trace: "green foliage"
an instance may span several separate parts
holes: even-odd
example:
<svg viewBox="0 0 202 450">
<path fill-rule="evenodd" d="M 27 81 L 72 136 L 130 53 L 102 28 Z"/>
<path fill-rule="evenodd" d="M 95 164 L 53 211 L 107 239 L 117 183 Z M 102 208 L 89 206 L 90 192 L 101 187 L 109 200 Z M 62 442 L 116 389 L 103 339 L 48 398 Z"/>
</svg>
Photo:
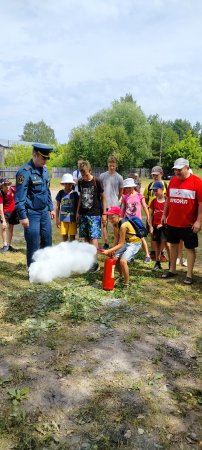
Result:
<svg viewBox="0 0 202 450">
<path fill-rule="evenodd" d="M 26 123 L 23 129 L 23 134 L 20 136 L 21 140 L 29 142 L 38 142 L 48 144 L 55 144 L 56 142 L 55 134 L 53 129 L 49 126 L 42 120 L 36 123 L 30 122 Z"/>
<path fill-rule="evenodd" d="M 163 166 L 169 168 L 171 168 L 175 160 L 180 157 L 183 157 L 189 160 L 190 166 L 192 168 L 196 168 L 201 166 L 202 162 L 202 156 L 200 144 L 199 139 L 198 137 L 193 137 L 191 131 L 188 131 L 184 139 L 176 143 L 170 147 L 166 150 L 163 156 Z"/>
<path fill-rule="evenodd" d="M 186 120 L 181 119 L 177 119 L 174 121 L 169 121 L 168 124 L 178 136 L 180 141 L 181 140 L 184 139 L 184 138 L 187 133 L 187 132 L 192 131 L 192 126 L 190 122 Z"/>
<path fill-rule="evenodd" d="M 5 166 L 15 167 L 23 165 L 23 164 L 31 159 L 32 151 L 32 147 L 21 145 L 15 145 L 11 148 L 13 149 L 9 151 L 5 159 Z"/>
<path fill-rule="evenodd" d="M 175 144 L 179 140 L 178 135 L 172 128 L 169 123 L 170 122 L 164 122 L 160 119 L 158 115 L 151 115 L 153 116 L 149 116 L 148 121 L 151 127 L 151 131 L 152 143 L 151 147 L 152 149 L 152 160 L 149 160 L 147 165 L 151 166 L 155 164 L 159 163 L 160 157 L 160 151 L 162 155 L 163 156 L 167 148 L 171 147 L 170 146 Z"/>
<path fill-rule="evenodd" d="M 71 159 L 70 151 L 70 147 L 68 143 L 66 144 L 58 144 L 55 148 L 51 155 L 50 159 L 47 164 L 48 168 L 57 167 L 72 167 L 74 166 Z"/>
<path fill-rule="evenodd" d="M 131 95 L 127 94 L 125 98 L 113 102 L 111 108 L 105 109 L 100 111 L 88 119 L 88 125 L 77 128 L 72 131 L 69 144 L 70 148 L 71 158 L 74 163 L 81 157 L 89 159 L 92 164 L 99 166 L 106 162 L 109 155 L 113 153 L 117 158 L 119 162 L 119 169 L 121 170 L 133 166 L 141 165 L 146 157 L 150 157 L 150 146 L 151 142 L 150 131 L 150 127 L 142 110 L 136 104 L 133 100 Z"/>
</svg>

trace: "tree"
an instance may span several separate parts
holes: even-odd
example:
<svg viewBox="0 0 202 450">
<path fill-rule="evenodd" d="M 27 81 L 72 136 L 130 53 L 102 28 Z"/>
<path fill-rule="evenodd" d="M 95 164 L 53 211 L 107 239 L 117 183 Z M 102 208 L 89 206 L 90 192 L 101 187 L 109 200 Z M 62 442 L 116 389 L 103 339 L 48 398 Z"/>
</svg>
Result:
<svg viewBox="0 0 202 450">
<path fill-rule="evenodd" d="M 178 158 L 182 157 L 189 160 L 190 166 L 192 168 L 197 168 L 201 166 L 202 162 L 202 156 L 200 144 L 199 137 L 193 137 L 190 129 L 185 136 L 184 139 L 176 143 L 166 150 L 163 159 L 163 166 L 168 169 L 171 169 L 175 160 Z"/>
<path fill-rule="evenodd" d="M 56 142 L 55 134 L 53 129 L 49 126 L 42 120 L 41 121 L 36 123 L 30 122 L 26 123 L 23 130 L 23 134 L 19 138 L 23 141 L 35 143 L 40 142 L 40 143 L 49 144 L 55 144 Z"/>
<path fill-rule="evenodd" d="M 168 121 L 167 123 L 173 130 L 173 131 L 177 133 L 179 137 L 179 140 L 181 140 L 184 138 L 188 131 L 192 131 L 192 126 L 190 122 L 185 119 L 177 119 L 173 122 L 174 121 Z"/>
<path fill-rule="evenodd" d="M 151 145 L 152 151 L 152 158 L 146 161 L 146 165 L 150 167 L 156 164 L 162 164 L 163 156 L 167 148 L 168 148 L 174 144 L 179 141 L 178 135 L 171 127 L 169 122 L 162 121 L 156 113 L 156 115 L 152 115 L 148 117 L 148 122 L 151 128 L 151 137 L 152 141 Z"/>
<path fill-rule="evenodd" d="M 32 147 L 23 145 L 14 145 L 11 150 L 7 153 L 5 160 L 5 166 L 12 167 L 18 167 L 22 165 L 31 159 L 32 151 Z"/>
</svg>

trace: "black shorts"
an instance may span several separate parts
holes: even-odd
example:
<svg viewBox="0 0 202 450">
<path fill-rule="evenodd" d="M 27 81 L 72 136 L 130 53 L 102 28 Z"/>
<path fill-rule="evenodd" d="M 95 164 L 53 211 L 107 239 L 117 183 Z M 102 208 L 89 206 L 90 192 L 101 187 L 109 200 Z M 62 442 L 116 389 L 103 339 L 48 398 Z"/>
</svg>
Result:
<svg viewBox="0 0 202 450">
<path fill-rule="evenodd" d="M 158 242 L 166 242 L 167 240 L 167 231 L 166 227 L 163 226 L 159 228 L 158 229 L 155 225 L 153 228 L 152 239 L 153 241 Z"/>
<path fill-rule="evenodd" d="M 19 224 L 19 219 L 17 214 L 16 211 L 12 211 L 14 212 L 4 212 L 5 219 L 8 224 L 15 225 Z M 2 224 L 2 220 L 1 218 L 1 222 Z"/>
<path fill-rule="evenodd" d="M 184 242 L 185 248 L 189 249 L 193 249 L 197 247 L 198 247 L 198 237 L 197 233 L 194 233 L 191 227 L 181 228 L 175 227 L 168 225 L 167 226 L 167 241 L 170 243 L 174 244 L 178 244 L 181 240 Z"/>
</svg>

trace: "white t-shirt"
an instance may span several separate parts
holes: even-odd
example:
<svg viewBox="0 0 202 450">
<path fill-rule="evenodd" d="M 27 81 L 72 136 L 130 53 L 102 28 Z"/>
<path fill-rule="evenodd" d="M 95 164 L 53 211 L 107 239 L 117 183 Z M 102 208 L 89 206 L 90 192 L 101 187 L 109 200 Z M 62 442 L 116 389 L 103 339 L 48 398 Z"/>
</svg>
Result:
<svg viewBox="0 0 202 450">
<path fill-rule="evenodd" d="M 79 195 L 78 189 L 78 181 L 81 177 L 81 173 L 80 173 L 79 169 L 78 169 L 74 171 L 72 175 L 73 176 L 73 180 L 76 182 L 77 182 L 76 186 L 75 184 L 75 190 Z"/>
<path fill-rule="evenodd" d="M 108 208 L 111 206 L 118 206 L 120 202 L 118 198 L 120 189 L 123 188 L 123 177 L 119 174 L 116 171 L 112 176 L 108 171 L 103 173 L 102 173 L 99 178 L 102 184 L 104 191 L 106 199 L 107 207 Z"/>
</svg>

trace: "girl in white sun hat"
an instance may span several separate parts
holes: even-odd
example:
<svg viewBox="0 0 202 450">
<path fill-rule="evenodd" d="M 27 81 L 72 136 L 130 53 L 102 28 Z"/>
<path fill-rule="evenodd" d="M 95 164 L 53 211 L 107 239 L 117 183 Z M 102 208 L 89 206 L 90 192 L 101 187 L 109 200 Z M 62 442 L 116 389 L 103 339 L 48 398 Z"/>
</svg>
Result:
<svg viewBox="0 0 202 450">
<path fill-rule="evenodd" d="M 70 239 L 70 241 L 74 240 L 77 233 L 76 216 L 76 211 L 77 209 L 79 196 L 77 192 L 72 189 L 75 183 L 71 174 L 66 173 L 62 177 L 60 184 L 64 187 L 56 194 L 56 203 L 57 201 L 56 210 L 56 227 L 60 228 L 60 232 L 62 236 L 63 241 Z"/>
</svg>

